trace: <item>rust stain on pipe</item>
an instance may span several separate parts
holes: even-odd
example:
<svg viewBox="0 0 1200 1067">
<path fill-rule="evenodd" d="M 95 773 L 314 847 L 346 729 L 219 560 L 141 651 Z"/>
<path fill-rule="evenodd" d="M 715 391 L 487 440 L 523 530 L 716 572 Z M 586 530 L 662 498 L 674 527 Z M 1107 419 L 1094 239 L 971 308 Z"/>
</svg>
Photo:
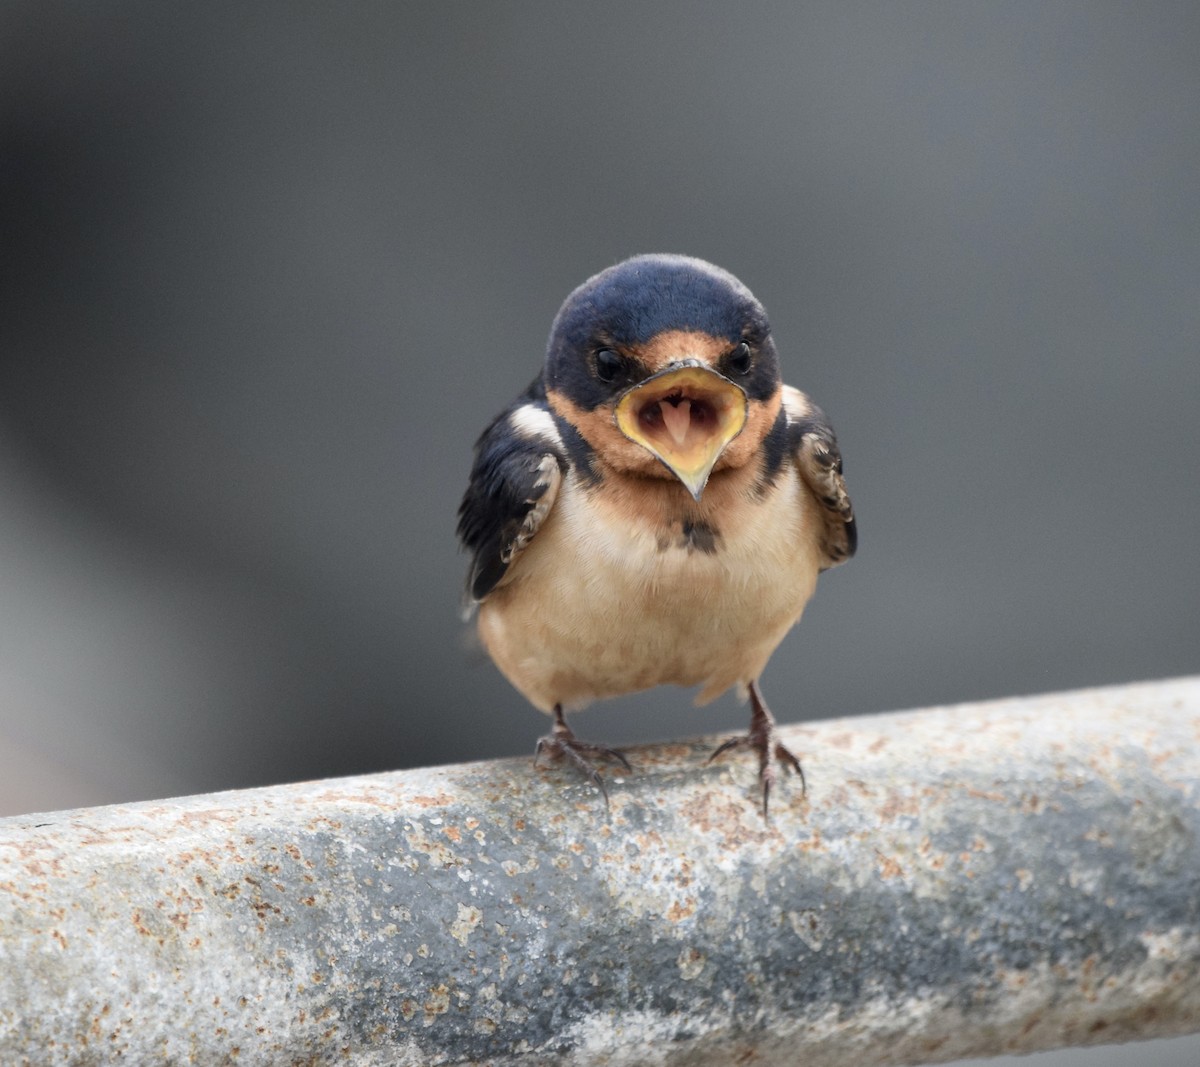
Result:
<svg viewBox="0 0 1200 1067">
<path fill-rule="evenodd" d="M 803 725 L 784 730 L 810 775 L 807 801 L 781 788 L 769 826 L 757 814 L 753 767 L 739 761 L 705 767 L 712 741 L 642 747 L 631 754 L 637 772 L 612 782 L 610 819 L 592 790 L 562 769 L 509 760 L 0 820 L 0 1063 L 173 1064 L 793 1064 L 910 1064 L 1200 1030 L 1200 678 Z"/>
</svg>

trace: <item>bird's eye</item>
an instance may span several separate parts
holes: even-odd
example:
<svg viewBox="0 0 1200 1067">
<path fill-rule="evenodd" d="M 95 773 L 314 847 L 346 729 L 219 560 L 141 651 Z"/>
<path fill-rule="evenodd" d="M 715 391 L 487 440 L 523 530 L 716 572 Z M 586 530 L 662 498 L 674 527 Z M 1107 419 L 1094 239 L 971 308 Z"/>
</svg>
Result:
<svg viewBox="0 0 1200 1067">
<path fill-rule="evenodd" d="M 596 374 L 599 379 L 606 382 L 612 382 L 623 369 L 625 362 L 621 356 L 611 349 L 604 348 L 597 351 L 595 355 L 595 364 Z"/>
<path fill-rule="evenodd" d="M 750 345 L 745 342 L 740 342 L 727 357 L 727 365 L 736 374 L 743 375 L 749 372 L 752 362 Z"/>
</svg>

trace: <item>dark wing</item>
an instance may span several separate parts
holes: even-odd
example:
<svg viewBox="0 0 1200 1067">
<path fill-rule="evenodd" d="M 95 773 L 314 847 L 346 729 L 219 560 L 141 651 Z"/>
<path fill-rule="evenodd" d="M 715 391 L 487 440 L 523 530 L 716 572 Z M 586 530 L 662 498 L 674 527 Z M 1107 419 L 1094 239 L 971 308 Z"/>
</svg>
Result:
<svg viewBox="0 0 1200 1067">
<path fill-rule="evenodd" d="M 481 601 L 506 578 L 510 568 L 538 531 L 556 500 L 566 465 L 561 439 L 545 400 L 534 387 L 493 421 L 477 442 L 469 484 L 459 509 L 458 535 L 463 545 L 473 556 L 467 582 L 467 594 L 472 601 Z"/>
<path fill-rule="evenodd" d="M 805 394 L 791 387 L 785 387 L 784 404 L 788 418 L 789 442 L 799 474 L 822 508 L 824 531 L 822 540 L 823 570 L 846 561 L 855 554 L 857 546 L 857 531 L 852 505 L 844 482 L 842 459 L 833 430 L 826 416 Z"/>
</svg>

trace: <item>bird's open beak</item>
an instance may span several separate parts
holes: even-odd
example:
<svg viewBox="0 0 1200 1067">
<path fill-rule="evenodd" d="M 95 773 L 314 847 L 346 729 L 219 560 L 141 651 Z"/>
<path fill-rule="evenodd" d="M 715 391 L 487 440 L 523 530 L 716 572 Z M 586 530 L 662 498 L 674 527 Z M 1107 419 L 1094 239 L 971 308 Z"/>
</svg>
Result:
<svg viewBox="0 0 1200 1067">
<path fill-rule="evenodd" d="M 736 384 L 698 361 L 690 360 L 672 366 L 652 376 L 622 395 L 615 408 L 615 423 L 626 437 L 646 448 L 673 472 L 698 502 L 713 469 L 725 448 L 741 431 L 747 419 L 748 400 L 744 391 Z"/>
</svg>

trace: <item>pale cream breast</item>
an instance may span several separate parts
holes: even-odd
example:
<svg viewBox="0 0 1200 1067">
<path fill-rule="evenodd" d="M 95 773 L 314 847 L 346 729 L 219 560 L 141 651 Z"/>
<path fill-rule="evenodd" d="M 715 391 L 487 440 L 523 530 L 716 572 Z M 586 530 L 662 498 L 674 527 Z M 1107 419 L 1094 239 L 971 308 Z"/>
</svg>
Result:
<svg viewBox="0 0 1200 1067">
<path fill-rule="evenodd" d="M 656 480 L 648 485 L 587 487 L 566 480 L 555 506 L 506 581 L 480 607 L 479 630 L 482 641 L 502 672 L 535 706 L 549 712 L 557 702 L 569 707 L 662 684 L 704 687 L 698 700 L 712 699 L 732 685 L 755 680 L 813 592 L 819 568 L 817 504 L 795 474 L 786 470 L 766 493 L 757 492 L 750 477 L 734 471 L 710 484 L 701 507 L 690 503 L 681 487 Z"/>
</svg>

